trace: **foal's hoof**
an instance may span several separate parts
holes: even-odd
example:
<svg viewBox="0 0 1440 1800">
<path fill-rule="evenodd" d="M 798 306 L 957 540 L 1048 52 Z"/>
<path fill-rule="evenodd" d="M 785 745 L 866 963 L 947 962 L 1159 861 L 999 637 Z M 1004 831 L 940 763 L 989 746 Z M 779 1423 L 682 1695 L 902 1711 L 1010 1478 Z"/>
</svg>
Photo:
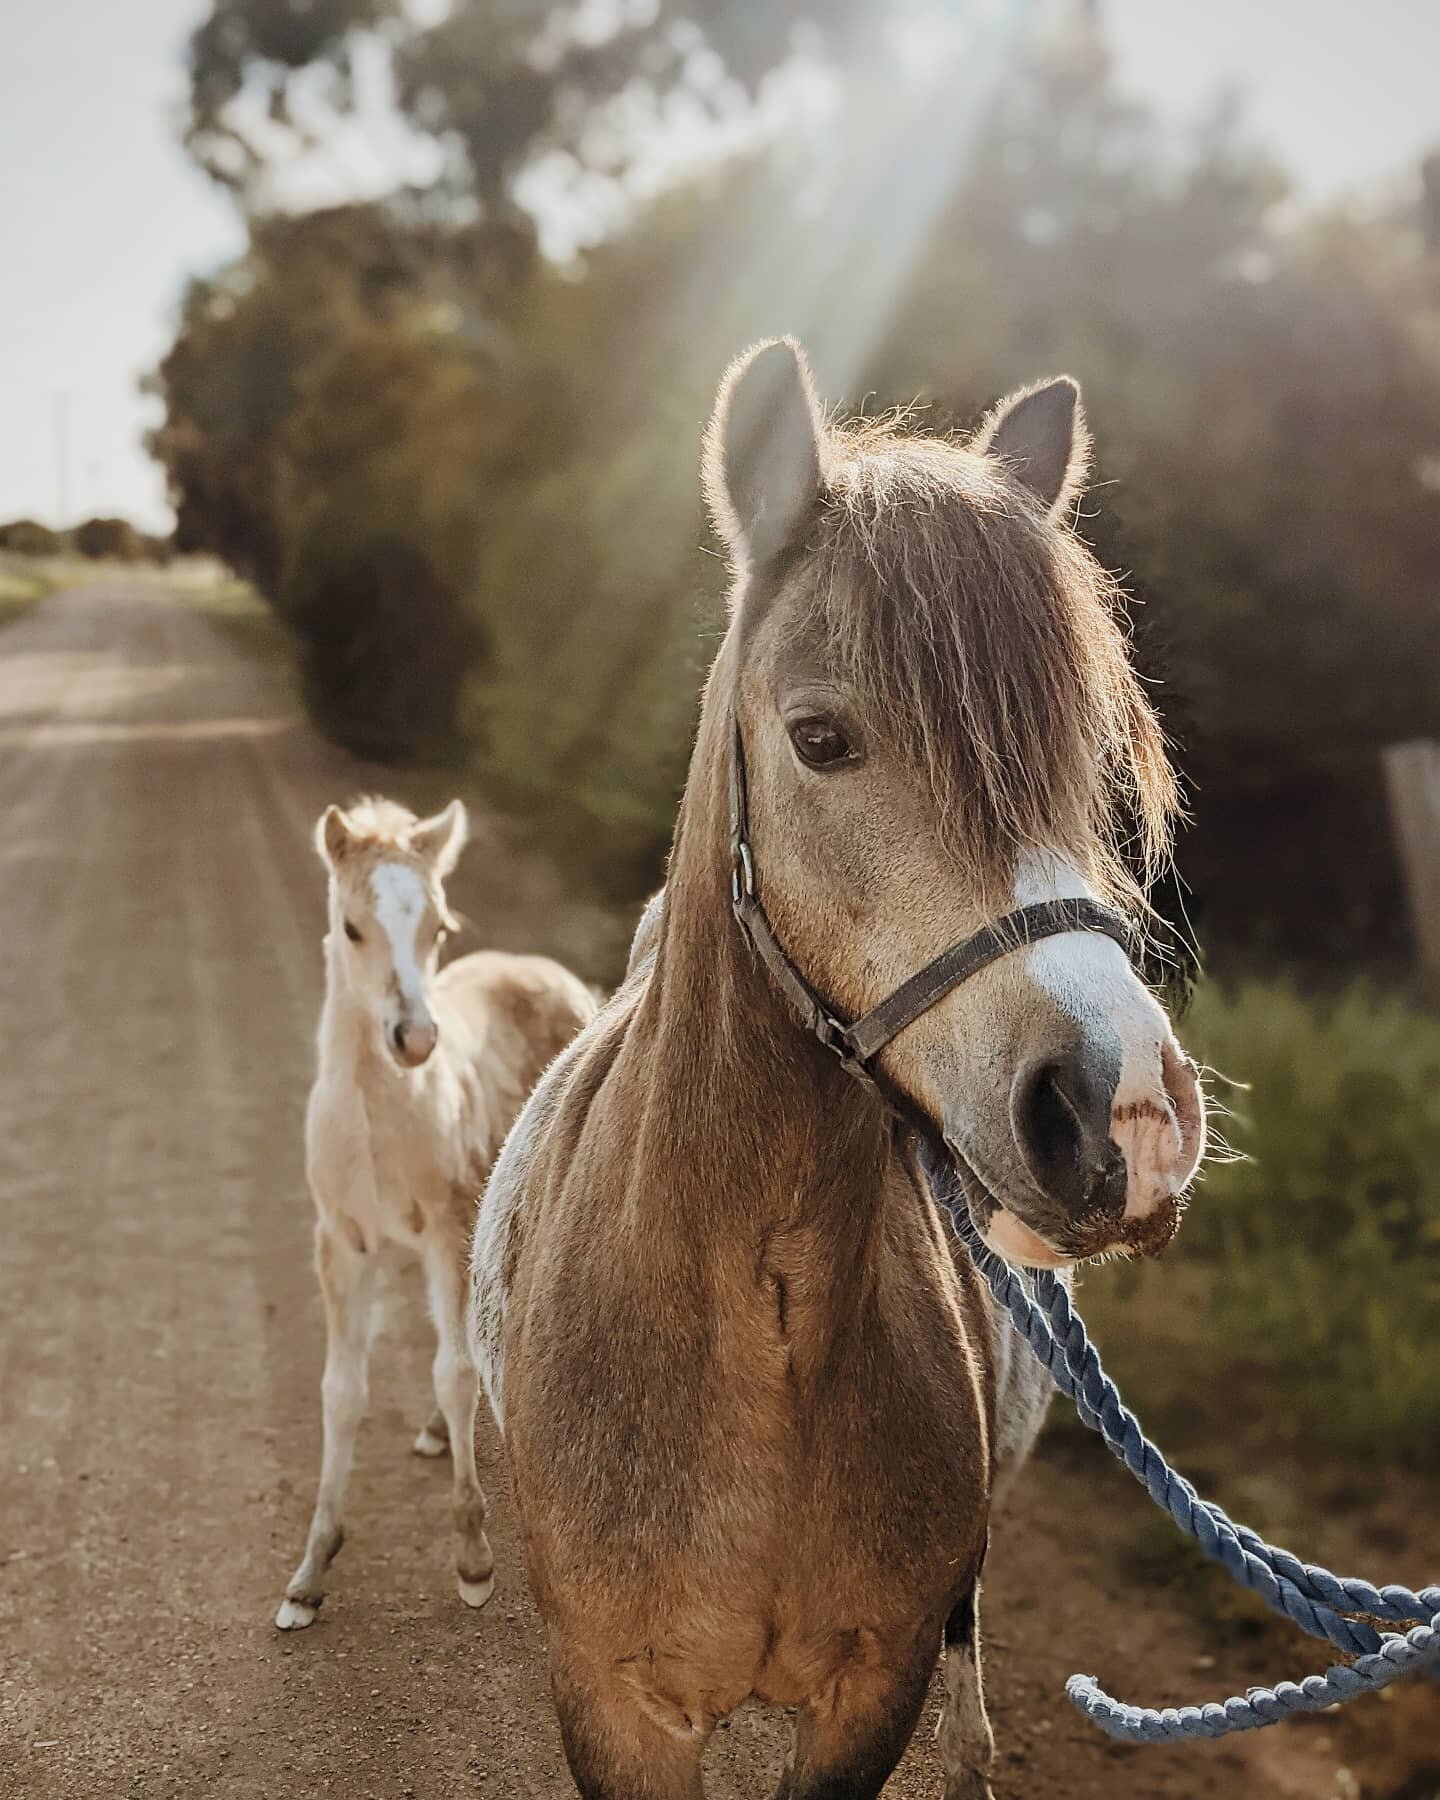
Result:
<svg viewBox="0 0 1440 1800">
<path fill-rule="evenodd" d="M 412 1448 L 416 1455 L 427 1458 L 436 1458 L 444 1456 L 449 1448 L 447 1439 L 436 1433 L 428 1426 L 422 1427 L 414 1441 Z"/>
<path fill-rule="evenodd" d="M 287 1596 L 281 1603 L 275 1618 L 276 1627 L 281 1630 L 296 1630 L 305 1628 L 313 1623 L 318 1613 L 318 1606 Z"/>
<path fill-rule="evenodd" d="M 481 1581 L 468 1580 L 463 1574 L 457 1574 L 457 1588 L 460 1598 L 467 1606 L 477 1609 L 484 1606 L 492 1596 L 495 1584 L 494 1571 Z"/>
<path fill-rule="evenodd" d="M 961 1772 L 947 1776 L 944 1791 L 944 1800 L 994 1800 L 993 1792 L 985 1776 L 978 1772 Z"/>
</svg>

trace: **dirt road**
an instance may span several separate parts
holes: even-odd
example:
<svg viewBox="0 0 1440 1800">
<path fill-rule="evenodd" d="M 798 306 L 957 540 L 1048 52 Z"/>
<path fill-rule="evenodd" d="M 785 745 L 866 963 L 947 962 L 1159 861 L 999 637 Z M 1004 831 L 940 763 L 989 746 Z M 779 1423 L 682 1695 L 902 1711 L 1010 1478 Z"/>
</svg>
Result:
<svg viewBox="0 0 1440 1800">
<path fill-rule="evenodd" d="M 481 1615 L 462 1609 L 450 1583 L 445 1471 L 407 1453 L 427 1403 L 428 1342 L 414 1282 L 398 1287 L 377 1357 L 344 1549 L 319 1623 L 285 1638 L 270 1623 L 303 1535 L 317 1459 L 322 1320 L 309 1263 L 310 1210 L 301 1175 L 300 1128 L 321 975 L 322 884 L 307 833 L 322 804 L 375 780 L 303 727 L 261 669 L 159 586 L 92 586 L 57 595 L 0 635 L 0 1795 L 32 1797 L 185 1796 L 570 1796 L 547 1692 L 542 1639 L 520 1568 L 496 1435 L 483 1426 L 480 1471 L 495 1508 L 500 1589 Z M 1168 1597 L 1118 1589 L 1115 1521 L 1144 1504 L 1121 1477 L 1052 1452 L 999 1532 L 986 1596 L 1000 1797 L 1352 1797 L 1400 1790 L 1348 1784 L 1329 1724 L 1217 1746 L 1135 1753 L 1109 1747 L 1071 1715 L 1059 1690 L 1071 1668 L 1094 1668 L 1134 1699 L 1214 1698 L 1251 1679 L 1320 1666 L 1303 1646 L 1221 1649 L 1219 1668 L 1196 1669 L 1215 1639 Z M 482 842 L 471 851 L 457 897 L 487 943 L 557 952 L 585 970 L 597 928 L 541 868 Z M 780 1722 L 744 1716 L 716 1737 L 710 1768 L 714 1796 L 767 1796 L 779 1770 Z M 939 1796 L 928 1720 L 891 1792 Z"/>
</svg>

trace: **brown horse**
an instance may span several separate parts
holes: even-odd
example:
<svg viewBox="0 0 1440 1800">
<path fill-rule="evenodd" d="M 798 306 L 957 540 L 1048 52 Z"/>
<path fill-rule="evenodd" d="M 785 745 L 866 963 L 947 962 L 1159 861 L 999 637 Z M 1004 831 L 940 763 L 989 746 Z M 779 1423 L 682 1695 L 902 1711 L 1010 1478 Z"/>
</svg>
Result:
<svg viewBox="0 0 1440 1800">
<path fill-rule="evenodd" d="M 975 1597 L 994 1493 L 1038 1430 L 1046 1392 L 936 1214 L 895 1114 L 811 1035 L 731 917 L 733 744 L 744 745 L 750 846 L 767 915 L 794 966 L 853 1018 L 944 949 L 1014 907 L 1070 895 L 1137 901 L 1120 846 L 1162 854 L 1175 792 L 1158 727 L 1129 664 L 1106 577 L 1062 519 L 1084 473 L 1085 443 L 1075 384 L 1062 379 L 1012 398 L 967 448 L 881 423 L 827 424 L 798 346 L 777 341 L 742 358 L 726 376 L 706 442 L 705 486 L 735 570 L 730 626 L 710 676 L 664 895 L 646 912 L 625 986 L 545 1077 L 503 1149 L 477 1223 L 470 1310 L 477 1358 L 503 1429 L 531 1578 L 548 1631 L 555 1697 L 573 1778 L 590 1800 L 696 1800 L 710 1730 L 747 1697 L 799 1710 L 781 1795 L 796 1800 L 877 1795 L 909 1740 L 942 1642 L 948 1691 L 940 1738 L 948 1800 L 987 1796 L 991 1741 L 979 1680 Z M 1116 1245 L 1156 1251 L 1171 1235 L 1205 1132 L 1198 1085 L 1162 1011 L 1109 938 L 1072 932 L 1002 957 L 907 1025 L 879 1058 L 883 1082 L 951 1144 L 989 1242 L 1014 1259 L 1056 1266 Z"/>
</svg>

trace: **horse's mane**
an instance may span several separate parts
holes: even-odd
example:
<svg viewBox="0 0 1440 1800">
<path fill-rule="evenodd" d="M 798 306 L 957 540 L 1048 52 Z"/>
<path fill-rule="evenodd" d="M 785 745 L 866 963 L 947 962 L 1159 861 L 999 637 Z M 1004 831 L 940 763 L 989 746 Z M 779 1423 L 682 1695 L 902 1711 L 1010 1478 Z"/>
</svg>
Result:
<svg viewBox="0 0 1440 1800">
<path fill-rule="evenodd" d="M 957 852 L 992 877 L 1027 847 L 1080 852 L 1104 890 L 1132 901 L 1167 854 L 1178 795 L 1159 723 L 1132 668 L 1117 613 L 1118 587 L 1072 530 L 1051 521 L 1000 465 L 946 439 L 913 435 L 890 419 L 831 426 L 827 437 L 825 500 L 802 567 L 795 631 L 807 641 L 822 643 L 874 729 L 925 773 L 939 817 Z"/>
</svg>

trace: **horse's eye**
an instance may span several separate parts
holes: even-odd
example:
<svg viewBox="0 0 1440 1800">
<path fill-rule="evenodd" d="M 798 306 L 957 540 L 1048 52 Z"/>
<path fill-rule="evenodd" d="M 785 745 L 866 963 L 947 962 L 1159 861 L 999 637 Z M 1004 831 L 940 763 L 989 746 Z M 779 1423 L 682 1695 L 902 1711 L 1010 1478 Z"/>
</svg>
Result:
<svg viewBox="0 0 1440 1800">
<path fill-rule="evenodd" d="M 830 719 L 819 717 L 805 717 L 790 723 L 789 734 L 793 747 L 802 761 L 812 768 L 828 768 L 857 760 L 857 753 L 847 738 Z"/>
<path fill-rule="evenodd" d="M 357 943 L 362 942 L 362 934 L 347 918 L 344 922 L 344 927 L 346 935 L 352 942 Z"/>
</svg>

